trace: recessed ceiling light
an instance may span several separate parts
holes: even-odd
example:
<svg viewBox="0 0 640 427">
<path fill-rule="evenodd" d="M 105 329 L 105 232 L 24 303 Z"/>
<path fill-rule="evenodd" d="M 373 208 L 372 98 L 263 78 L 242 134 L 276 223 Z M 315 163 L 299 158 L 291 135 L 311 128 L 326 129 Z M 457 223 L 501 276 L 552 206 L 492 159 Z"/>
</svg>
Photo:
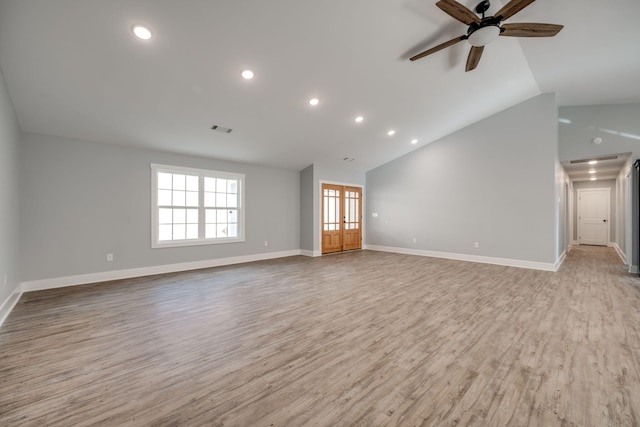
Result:
<svg viewBox="0 0 640 427">
<path fill-rule="evenodd" d="M 317 98 L 313 98 L 309 100 L 309 104 L 313 106 L 315 106 L 319 104 L 319 99 Z"/>
<path fill-rule="evenodd" d="M 395 135 L 396 131 L 394 130 L 389 130 L 387 133 L 388 136 L 392 136 Z"/>
<path fill-rule="evenodd" d="M 250 70 L 243 70 L 241 74 L 243 78 L 248 80 L 253 78 L 254 77 L 254 73 Z"/>
<path fill-rule="evenodd" d="M 412 139 L 411 142 L 411 144 L 416 144 L 418 141 L 418 139 Z"/>
<path fill-rule="evenodd" d="M 359 123 L 363 122 L 364 118 L 363 116 L 358 116 L 355 118 L 355 122 L 358 123 Z"/>
<path fill-rule="evenodd" d="M 597 178 L 595 177 L 591 177 L 590 180 L 593 181 L 597 180 Z"/>
<path fill-rule="evenodd" d="M 596 170 L 592 169 L 588 171 L 589 174 L 593 174 L 596 173 Z"/>
<path fill-rule="evenodd" d="M 147 27 L 140 25 L 134 25 L 132 28 L 133 33 L 139 38 L 143 40 L 149 40 L 152 36 L 151 30 Z"/>
<path fill-rule="evenodd" d="M 588 162 L 588 164 L 593 165 L 598 163 L 598 161 L 596 160 L 592 160 Z"/>
</svg>

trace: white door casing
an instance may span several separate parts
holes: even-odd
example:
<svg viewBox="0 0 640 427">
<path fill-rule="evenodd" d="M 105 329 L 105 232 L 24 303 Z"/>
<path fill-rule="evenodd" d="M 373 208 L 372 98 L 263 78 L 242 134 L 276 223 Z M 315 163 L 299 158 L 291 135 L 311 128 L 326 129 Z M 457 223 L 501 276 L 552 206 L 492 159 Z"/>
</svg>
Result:
<svg viewBox="0 0 640 427">
<path fill-rule="evenodd" d="M 610 188 L 602 188 L 598 189 L 578 189 L 578 208 L 577 212 L 578 216 L 578 241 L 580 244 L 593 245 L 608 245 L 609 241 L 610 217 Z"/>
</svg>

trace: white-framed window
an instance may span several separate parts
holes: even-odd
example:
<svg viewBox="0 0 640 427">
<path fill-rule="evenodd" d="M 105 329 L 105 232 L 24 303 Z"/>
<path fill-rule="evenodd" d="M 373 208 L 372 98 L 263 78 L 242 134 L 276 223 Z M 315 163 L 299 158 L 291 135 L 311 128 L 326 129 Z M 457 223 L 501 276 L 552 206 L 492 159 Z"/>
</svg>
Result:
<svg viewBox="0 0 640 427">
<path fill-rule="evenodd" d="M 155 164 L 151 164 L 152 178 L 152 247 L 155 248 L 239 242 L 244 241 L 244 186 L 245 176 L 241 174 Z"/>
</svg>

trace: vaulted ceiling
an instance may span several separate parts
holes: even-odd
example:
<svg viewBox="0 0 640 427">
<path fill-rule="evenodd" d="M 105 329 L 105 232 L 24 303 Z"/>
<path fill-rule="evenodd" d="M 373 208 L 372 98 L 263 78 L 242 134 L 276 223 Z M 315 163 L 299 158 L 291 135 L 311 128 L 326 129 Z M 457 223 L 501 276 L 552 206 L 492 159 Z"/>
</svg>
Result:
<svg viewBox="0 0 640 427">
<path fill-rule="evenodd" d="M 465 33 L 467 27 L 439 10 L 433 0 L 335 0 L 313 1 L 287 0 L 138 0 L 87 1 L 83 0 L 0 0 L 0 63 L 22 130 L 85 140 L 144 147 L 299 170 L 313 163 L 363 172 L 540 93 L 557 92 L 559 105 L 577 105 L 640 102 L 639 2 L 635 0 L 602 1 L 588 0 L 538 0 L 506 22 L 549 22 L 566 26 L 555 38 L 518 39 L 504 36 L 487 46 L 477 70 L 465 73 L 464 66 L 470 45 L 463 42 L 413 63 L 407 59 L 415 53 Z M 150 26 L 154 37 L 146 41 L 137 39 L 130 30 L 135 23 Z M 240 77 L 245 68 L 255 72 L 252 81 Z M 212 131 L 213 124 L 233 129 L 230 133 Z M 459 0 L 472 10 L 478 0 Z M 489 15 L 505 3 L 494 0 Z M 307 102 L 315 96 L 320 100 L 315 108 Z"/>
</svg>

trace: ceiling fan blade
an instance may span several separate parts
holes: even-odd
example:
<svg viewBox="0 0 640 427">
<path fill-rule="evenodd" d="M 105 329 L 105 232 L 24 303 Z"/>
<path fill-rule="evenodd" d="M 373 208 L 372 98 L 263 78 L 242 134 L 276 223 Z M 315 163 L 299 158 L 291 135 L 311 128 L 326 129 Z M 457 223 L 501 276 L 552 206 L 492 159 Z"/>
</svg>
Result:
<svg viewBox="0 0 640 427">
<path fill-rule="evenodd" d="M 504 6 L 497 12 L 493 15 L 496 17 L 501 17 L 500 20 L 505 20 L 512 16 L 536 0 L 512 0 Z"/>
<path fill-rule="evenodd" d="M 484 48 L 484 46 L 473 46 L 470 51 L 469 55 L 467 59 L 465 71 L 467 72 L 475 69 L 480 61 Z"/>
<path fill-rule="evenodd" d="M 515 23 L 511 24 L 504 24 L 502 27 L 503 30 L 500 34 L 500 36 L 522 37 L 551 37 L 556 35 L 563 27 L 562 25 L 539 23 Z"/>
<path fill-rule="evenodd" d="M 465 6 L 461 4 L 454 0 L 439 0 L 436 4 L 439 8 L 452 17 L 465 24 L 469 25 L 472 23 L 478 23 L 481 21 L 479 17 Z"/>
<path fill-rule="evenodd" d="M 422 58 L 426 56 L 448 47 L 453 45 L 467 38 L 467 35 L 462 36 L 458 37 L 436 46 L 411 57 L 409 61 L 414 61 Z"/>
</svg>

